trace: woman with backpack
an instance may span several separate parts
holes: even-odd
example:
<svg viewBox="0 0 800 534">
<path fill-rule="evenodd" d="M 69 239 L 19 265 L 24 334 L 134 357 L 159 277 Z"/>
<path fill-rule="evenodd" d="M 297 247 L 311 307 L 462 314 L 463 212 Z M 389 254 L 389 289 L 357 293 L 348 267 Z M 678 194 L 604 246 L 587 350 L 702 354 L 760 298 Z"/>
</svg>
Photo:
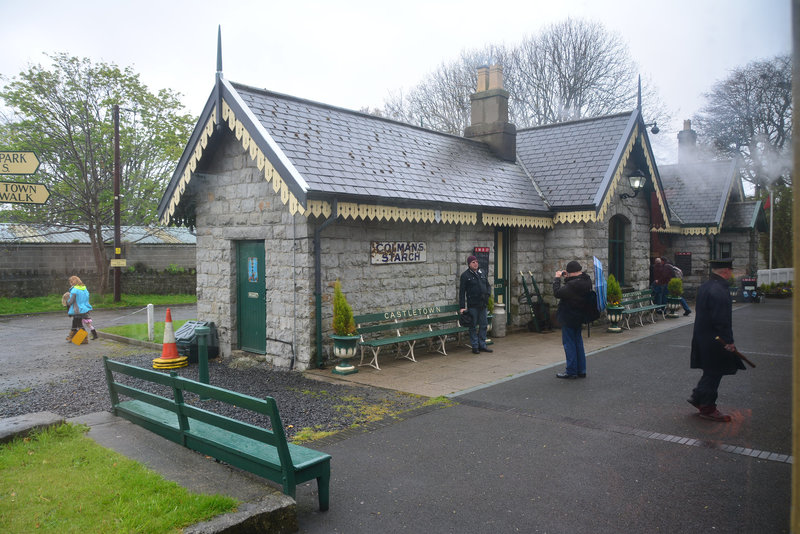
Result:
<svg viewBox="0 0 800 534">
<path fill-rule="evenodd" d="M 568 263 L 566 270 L 556 271 L 553 286 L 554 296 L 559 299 L 557 311 L 557 318 L 561 326 L 562 334 L 562 340 L 566 357 L 566 371 L 556 374 L 557 378 L 567 379 L 586 378 L 586 357 L 581 334 L 581 330 L 585 315 L 585 306 L 586 296 L 592 289 L 592 281 L 588 274 L 582 272 L 582 267 L 579 262 L 573 260 Z"/>
</svg>

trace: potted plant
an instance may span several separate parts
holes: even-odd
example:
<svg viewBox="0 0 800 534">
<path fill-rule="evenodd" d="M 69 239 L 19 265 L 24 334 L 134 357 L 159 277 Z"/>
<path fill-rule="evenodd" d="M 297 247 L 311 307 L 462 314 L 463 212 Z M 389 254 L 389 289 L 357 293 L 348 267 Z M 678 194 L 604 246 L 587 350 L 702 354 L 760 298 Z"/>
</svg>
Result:
<svg viewBox="0 0 800 534">
<path fill-rule="evenodd" d="M 736 280 L 735 278 L 732 274 L 729 280 L 729 290 L 731 299 L 735 301 L 735 297 L 737 293 L 738 289 L 736 285 Z"/>
<path fill-rule="evenodd" d="M 358 346 L 359 337 L 357 333 L 352 309 L 348 303 L 341 289 L 341 284 L 338 279 L 334 285 L 332 336 L 334 343 L 333 354 L 340 359 L 340 363 L 333 369 L 332 373 L 345 375 L 358 372 L 356 368 L 348 361 L 355 356 Z"/>
<path fill-rule="evenodd" d="M 682 280 L 679 278 L 672 278 L 669 282 L 667 286 L 668 295 L 667 300 L 667 308 L 668 312 L 667 317 L 672 318 L 678 318 L 677 310 L 681 305 L 681 300 L 683 293 L 683 289 Z"/>
<path fill-rule="evenodd" d="M 607 290 L 606 299 L 607 305 L 606 310 L 607 316 L 611 324 L 607 331 L 615 333 L 621 332 L 622 328 L 617 325 L 621 320 L 624 307 L 620 305 L 622 298 L 622 292 L 621 287 L 613 274 L 610 274 L 607 281 Z"/>
</svg>

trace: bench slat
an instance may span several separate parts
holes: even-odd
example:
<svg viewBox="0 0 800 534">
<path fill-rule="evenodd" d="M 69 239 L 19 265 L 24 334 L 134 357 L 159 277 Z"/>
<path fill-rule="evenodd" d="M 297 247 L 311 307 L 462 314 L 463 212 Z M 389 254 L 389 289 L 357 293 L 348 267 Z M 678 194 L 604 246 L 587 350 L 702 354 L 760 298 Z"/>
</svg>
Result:
<svg viewBox="0 0 800 534">
<path fill-rule="evenodd" d="M 283 492 L 295 498 L 297 484 L 316 479 L 318 484 L 320 510 L 327 510 L 329 506 L 330 455 L 287 442 L 275 401 L 270 397 L 260 399 L 179 377 L 174 371 L 170 375 L 117 362 L 104 357 L 103 361 L 114 413 L 167 439 L 283 485 Z M 116 372 L 169 387 L 176 399 L 183 399 L 183 392 L 187 391 L 259 413 L 269 417 L 273 431 L 247 423 L 195 406 L 135 388 L 115 381 L 112 372 Z M 119 401 L 119 395 L 130 396 L 132 400 Z"/>
</svg>

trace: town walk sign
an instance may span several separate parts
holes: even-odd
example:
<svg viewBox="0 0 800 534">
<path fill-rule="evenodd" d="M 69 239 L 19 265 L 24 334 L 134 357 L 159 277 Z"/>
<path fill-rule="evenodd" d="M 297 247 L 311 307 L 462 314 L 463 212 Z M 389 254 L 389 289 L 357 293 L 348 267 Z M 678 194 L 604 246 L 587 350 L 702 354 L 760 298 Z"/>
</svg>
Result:
<svg viewBox="0 0 800 534">
<path fill-rule="evenodd" d="M 41 184 L 10 182 L 0 182 L 0 203 L 45 204 L 51 194 L 46 186 Z M 34 152 L 7 151 L 0 151 L 0 175 L 30 175 L 35 174 L 39 167 L 40 163 Z"/>
</svg>

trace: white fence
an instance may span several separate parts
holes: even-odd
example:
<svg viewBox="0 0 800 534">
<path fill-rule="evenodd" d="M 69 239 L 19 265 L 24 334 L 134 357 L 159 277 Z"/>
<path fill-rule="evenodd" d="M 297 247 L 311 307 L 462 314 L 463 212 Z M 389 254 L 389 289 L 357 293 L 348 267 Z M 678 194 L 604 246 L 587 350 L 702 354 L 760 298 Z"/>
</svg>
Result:
<svg viewBox="0 0 800 534">
<path fill-rule="evenodd" d="M 762 269 L 757 271 L 758 285 L 764 284 L 768 284 L 773 282 L 778 283 L 784 283 L 793 281 L 794 277 L 794 268 L 780 268 L 778 269 Z"/>
</svg>

